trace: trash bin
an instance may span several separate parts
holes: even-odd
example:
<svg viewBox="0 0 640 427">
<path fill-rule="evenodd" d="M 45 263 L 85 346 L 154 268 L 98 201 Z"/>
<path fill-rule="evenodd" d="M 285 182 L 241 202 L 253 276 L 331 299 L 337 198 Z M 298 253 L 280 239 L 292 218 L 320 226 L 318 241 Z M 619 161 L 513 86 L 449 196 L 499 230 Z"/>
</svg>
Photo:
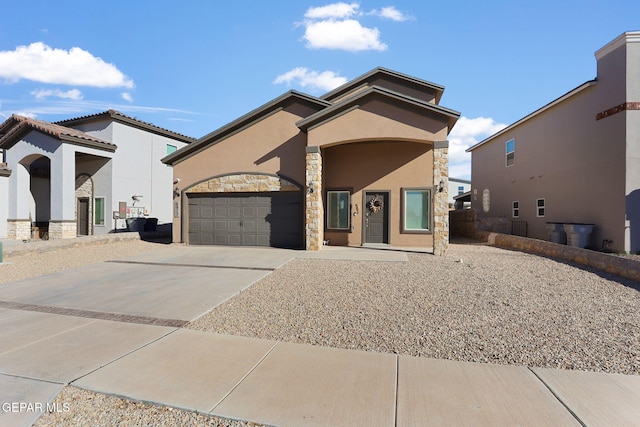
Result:
<svg viewBox="0 0 640 427">
<path fill-rule="evenodd" d="M 546 226 L 548 241 L 555 243 L 562 244 L 567 244 L 567 237 L 566 233 L 564 229 L 564 224 L 556 222 L 546 222 Z"/>
<path fill-rule="evenodd" d="M 593 230 L 594 224 L 569 223 L 564 225 L 564 229 L 566 233 L 567 237 L 567 245 L 580 248 L 586 248 L 588 245 L 590 236 Z"/>
<path fill-rule="evenodd" d="M 129 231 L 136 232 L 140 232 L 144 231 L 145 223 L 146 222 L 145 218 L 127 218 L 126 220 L 127 230 Z"/>
<path fill-rule="evenodd" d="M 157 231 L 157 228 L 158 218 L 146 218 L 146 220 L 144 224 L 144 231 L 147 232 L 153 232 Z"/>
</svg>

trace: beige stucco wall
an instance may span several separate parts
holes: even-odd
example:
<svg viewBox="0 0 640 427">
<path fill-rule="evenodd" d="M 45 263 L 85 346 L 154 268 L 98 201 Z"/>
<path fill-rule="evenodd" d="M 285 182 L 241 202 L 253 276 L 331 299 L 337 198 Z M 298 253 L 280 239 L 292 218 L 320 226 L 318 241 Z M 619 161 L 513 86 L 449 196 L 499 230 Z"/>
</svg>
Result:
<svg viewBox="0 0 640 427">
<path fill-rule="evenodd" d="M 530 237 L 546 239 L 545 222 L 569 222 L 592 223 L 597 226 L 591 240 L 591 246 L 600 247 L 603 239 L 612 240 L 614 249 L 623 250 L 624 234 L 624 173 L 625 154 L 624 131 L 624 115 L 620 114 L 596 121 L 596 114 L 601 111 L 601 87 L 598 83 L 567 100 L 530 119 L 516 128 L 501 135 L 490 142 L 472 151 L 472 205 L 481 215 L 528 222 Z M 505 143 L 515 137 L 515 166 L 505 167 Z M 536 217 L 536 202 L 537 198 L 545 198 L 545 217 Z M 519 201 L 520 218 L 512 218 L 512 201 Z M 487 189 L 489 193 L 489 211 L 483 210 L 483 195 Z"/>
<path fill-rule="evenodd" d="M 246 172 L 264 173 L 284 176 L 298 184 L 305 185 L 305 136 L 294 124 L 303 117 L 285 109 L 268 116 L 249 127 L 233 135 L 174 165 L 174 179 L 181 179 L 176 186 L 180 193 L 198 183 L 215 176 Z M 174 221 L 173 234 L 173 242 L 183 241 L 188 232 L 185 221 L 186 215 L 186 197 L 182 195 L 173 200 L 181 203 L 181 221 Z"/>
<path fill-rule="evenodd" d="M 435 114 L 426 116 L 424 111 L 412 111 L 396 105 L 391 105 L 381 100 L 373 99 L 366 102 L 358 109 L 348 112 L 318 126 L 308 129 L 308 145 L 322 147 L 346 141 L 397 140 L 421 141 L 447 140 L 447 126 Z"/>
<path fill-rule="evenodd" d="M 385 141 L 383 142 L 365 142 L 337 145 L 324 149 L 322 153 L 323 165 L 324 196 L 329 189 L 352 189 L 351 208 L 352 214 L 358 212 L 357 216 L 351 216 L 352 230 L 348 232 L 325 231 L 324 240 L 330 240 L 331 245 L 361 245 L 363 241 L 363 231 L 365 214 L 364 197 L 366 191 L 390 191 L 389 206 L 385 206 L 389 213 L 389 243 L 394 246 L 410 246 L 433 247 L 433 234 L 402 234 L 401 229 L 401 188 L 406 187 L 432 188 L 433 174 L 433 152 L 431 144 L 396 141 Z"/>
</svg>

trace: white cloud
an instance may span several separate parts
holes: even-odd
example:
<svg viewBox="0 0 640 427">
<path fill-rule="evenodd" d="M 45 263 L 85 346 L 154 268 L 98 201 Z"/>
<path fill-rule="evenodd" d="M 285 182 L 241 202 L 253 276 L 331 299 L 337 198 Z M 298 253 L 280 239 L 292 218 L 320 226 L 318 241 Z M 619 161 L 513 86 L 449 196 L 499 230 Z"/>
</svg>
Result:
<svg viewBox="0 0 640 427">
<path fill-rule="evenodd" d="M 39 90 L 30 92 L 35 98 L 39 100 L 44 99 L 51 97 L 55 97 L 64 99 L 79 100 L 83 99 L 83 95 L 81 91 L 77 89 L 72 89 L 67 91 L 63 91 L 58 89 L 43 89 Z"/>
<path fill-rule="evenodd" d="M 354 15 L 359 14 L 359 3 L 352 3 L 348 4 L 343 2 L 336 3 L 318 7 L 313 7 L 308 9 L 304 16 L 308 19 L 334 19 L 347 18 Z"/>
<path fill-rule="evenodd" d="M 122 92 L 121 95 L 122 99 L 123 99 L 128 102 L 133 102 L 133 98 L 131 94 L 127 92 Z"/>
<path fill-rule="evenodd" d="M 362 24 L 358 18 L 367 15 L 399 22 L 413 19 L 392 6 L 365 13 L 361 11 L 358 3 L 337 2 L 323 6 L 309 8 L 304 15 L 304 20 L 302 24 L 305 28 L 303 39 L 306 43 L 306 47 L 313 49 L 340 49 L 353 52 L 371 50 L 384 51 L 388 49 L 387 45 L 381 41 L 381 32 L 375 27 L 368 27 Z"/>
<path fill-rule="evenodd" d="M 288 85 L 296 84 L 302 87 L 307 87 L 311 89 L 318 89 L 328 91 L 346 83 L 347 79 L 338 75 L 332 71 L 326 71 L 320 72 L 309 69 L 305 67 L 298 67 L 276 77 L 274 81 L 275 84 L 280 84 L 285 83 Z"/>
<path fill-rule="evenodd" d="M 495 119 L 482 117 L 474 118 L 460 117 L 453 129 L 448 137 L 449 143 L 449 176 L 463 179 L 469 179 L 471 174 L 471 154 L 465 152 L 466 149 L 506 127 L 507 125 L 495 122 Z"/>
<path fill-rule="evenodd" d="M 380 10 L 374 9 L 370 14 L 383 18 L 392 20 L 397 22 L 401 22 L 406 21 L 412 19 L 412 17 L 404 14 L 393 6 L 388 7 L 384 7 Z"/>
<path fill-rule="evenodd" d="M 388 46 L 380 41 L 380 31 L 376 28 L 371 28 L 363 27 L 358 20 L 348 19 L 346 20 L 325 20 L 316 22 L 308 23 L 306 27 L 304 38 L 307 42 L 307 47 L 315 49 L 340 49 L 354 52 L 368 50 L 375 50 L 382 51 L 387 50 Z"/>
<path fill-rule="evenodd" d="M 0 51 L 0 77 L 11 83 L 17 82 L 23 79 L 52 84 L 61 84 L 104 88 L 111 87 L 119 87 L 134 88 L 134 83 L 113 65 L 78 47 L 74 47 L 67 51 L 62 49 L 53 49 L 41 42 L 37 42 L 26 46 L 19 46 L 13 51 Z"/>
</svg>

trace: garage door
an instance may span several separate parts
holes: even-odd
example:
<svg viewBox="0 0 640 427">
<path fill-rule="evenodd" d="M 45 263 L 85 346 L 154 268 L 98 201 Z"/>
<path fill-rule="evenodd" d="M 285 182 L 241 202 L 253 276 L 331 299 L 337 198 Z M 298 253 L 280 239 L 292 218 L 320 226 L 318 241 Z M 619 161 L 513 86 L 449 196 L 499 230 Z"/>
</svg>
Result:
<svg viewBox="0 0 640 427">
<path fill-rule="evenodd" d="M 298 248 L 302 246 L 302 196 L 300 192 L 280 192 L 276 193 L 217 193 L 193 194 L 189 195 L 189 243 L 197 245 L 267 246 L 290 248 Z"/>
</svg>

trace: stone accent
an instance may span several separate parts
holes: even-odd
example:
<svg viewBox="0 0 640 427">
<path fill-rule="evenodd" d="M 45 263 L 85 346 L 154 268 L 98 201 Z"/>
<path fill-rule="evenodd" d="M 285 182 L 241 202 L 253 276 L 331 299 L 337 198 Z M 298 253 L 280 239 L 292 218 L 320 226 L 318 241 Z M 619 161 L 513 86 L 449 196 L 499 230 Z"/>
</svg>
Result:
<svg viewBox="0 0 640 427">
<path fill-rule="evenodd" d="M 322 157 L 320 151 L 317 147 L 307 147 L 306 160 L 306 187 L 307 189 L 305 203 L 305 226 L 306 250 L 320 250 L 323 242 L 323 213 L 322 190 Z"/>
<path fill-rule="evenodd" d="M 77 225 L 75 221 L 49 221 L 49 239 L 60 239 L 73 238 L 77 237 Z"/>
<path fill-rule="evenodd" d="M 514 249 L 543 256 L 555 258 L 576 263 L 623 277 L 637 281 L 640 281 L 640 262 L 620 256 L 598 252 L 586 249 L 578 248 L 531 238 L 484 231 L 475 231 L 474 238 L 484 241 L 492 245 Z"/>
<path fill-rule="evenodd" d="M 284 178 L 273 175 L 246 173 L 216 177 L 199 183 L 186 190 L 186 193 L 236 192 L 269 192 L 292 191 L 301 191 L 298 186 Z"/>
<path fill-rule="evenodd" d="M 93 209 L 94 205 L 93 192 L 93 181 L 91 177 L 86 174 L 82 174 L 77 177 L 75 184 L 76 192 L 75 190 L 76 199 L 83 198 L 89 198 L 88 213 L 88 234 L 93 236 Z M 75 219 L 79 218 L 78 217 L 77 209 L 78 205 L 76 201 L 75 208 Z"/>
<path fill-rule="evenodd" d="M 433 208 L 433 249 L 434 255 L 443 256 L 446 254 L 449 244 L 449 217 L 448 194 L 448 144 L 444 144 L 444 141 L 439 141 L 434 144 L 433 155 L 433 183 L 434 187 Z M 441 180 L 444 184 L 441 192 L 439 190 Z"/>
<path fill-rule="evenodd" d="M 632 110 L 640 110 L 640 102 L 626 102 L 601 112 L 596 115 L 596 121 L 600 120 L 605 118 L 623 111 Z"/>
<path fill-rule="evenodd" d="M 27 220 L 9 219 L 7 222 L 7 236 L 9 239 L 26 240 L 31 240 L 31 221 Z"/>
</svg>

